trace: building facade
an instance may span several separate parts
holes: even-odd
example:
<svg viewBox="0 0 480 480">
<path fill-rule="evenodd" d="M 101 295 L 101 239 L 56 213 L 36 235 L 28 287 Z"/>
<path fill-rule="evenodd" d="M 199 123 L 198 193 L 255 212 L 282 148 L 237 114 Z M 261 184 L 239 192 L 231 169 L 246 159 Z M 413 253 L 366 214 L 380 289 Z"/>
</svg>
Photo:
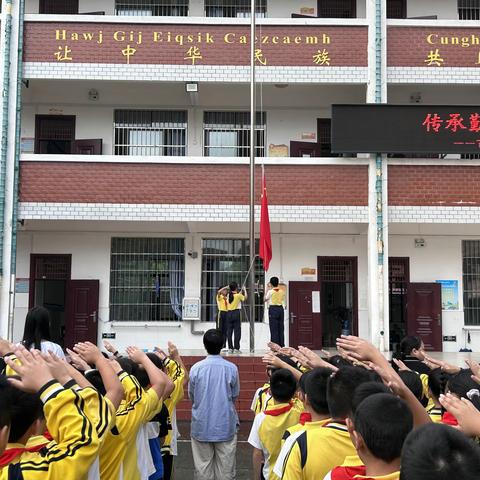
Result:
<svg viewBox="0 0 480 480">
<path fill-rule="evenodd" d="M 2 294 L 0 300 L 2 336 L 21 337 L 26 312 L 34 305 L 44 305 L 51 311 L 56 339 L 68 345 L 80 339 L 114 338 L 119 348 L 133 343 L 147 349 L 172 339 L 181 348 L 200 348 L 199 334 L 214 324 L 216 316 L 215 291 L 232 280 L 243 283 L 248 270 L 249 133 L 249 0 L 71 0 L 60 2 L 46 0 L 2 1 L 3 100 L 1 168 L 3 193 Z M 332 346 L 343 328 L 369 338 L 386 349 L 394 348 L 405 333 L 420 334 L 432 350 L 456 351 L 465 347 L 480 351 L 480 154 L 405 158 L 367 155 L 341 156 L 331 154 L 331 104 L 383 103 L 480 106 L 480 1 L 381 0 L 257 0 L 256 76 L 257 84 L 257 199 L 259 203 L 261 165 L 267 178 L 274 257 L 267 274 L 256 261 L 256 349 L 262 349 L 269 338 L 260 295 L 269 276 L 278 275 L 288 288 L 286 331 L 291 345 L 304 344 L 316 348 Z M 249 322 L 245 311 L 241 349 L 249 349 Z"/>
</svg>

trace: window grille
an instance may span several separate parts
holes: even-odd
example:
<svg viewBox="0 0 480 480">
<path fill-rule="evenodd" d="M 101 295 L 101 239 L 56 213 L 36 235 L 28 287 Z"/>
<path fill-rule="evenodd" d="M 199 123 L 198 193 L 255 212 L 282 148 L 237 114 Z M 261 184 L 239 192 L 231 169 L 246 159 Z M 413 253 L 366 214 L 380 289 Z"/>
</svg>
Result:
<svg viewBox="0 0 480 480">
<path fill-rule="evenodd" d="M 251 4 L 250 0 L 205 0 L 205 17 L 227 17 L 246 18 L 250 18 L 251 14 Z M 256 0 L 255 15 L 256 18 L 262 18 L 266 17 L 267 11 L 267 7 L 266 0 Z"/>
<path fill-rule="evenodd" d="M 79 14 L 79 0 L 40 0 L 39 7 L 39 14 Z"/>
<path fill-rule="evenodd" d="M 469 159 L 471 160 L 476 159 L 480 159 L 480 153 L 478 154 L 463 154 L 461 155 L 461 159 Z"/>
<path fill-rule="evenodd" d="M 115 155 L 167 156 L 186 156 L 187 129 L 187 112 L 183 111 L 131 110 L 116 110 L 114 122 L 115 138 Z"/>
<path fill-rule="evenodd" d="M 240 287 L 244 281 L 250 267 L 249 252 L 249 239 L 204 239 L 202 243 L 202 280 L 201 289 L 202 319 L 206 321 L 216 321 L 218 312 L 216 301 L 216 296 L 218 289 L 236 281 Z M 257 257 L 255 263 L 255 280 L 258 287 L 258 293 L 255 297 L 255 321 L 262 322 L 264 305 L 263 299 L 265 275 L 261 259 Z M 242 308 L 242 321 L 248 321 L 247 315 Z M 256 251 L 260 242 L 256 241 Z"/>
<path fill-rule="evenodd" d="M 464 309 L 464 315 L 465 325 L 472 326 L 476 326 L 480 325 L 480 240 L 468 240 L 462 242 L 463 264 L 463 287 Z"/>
<path fill-rule="evenodd" d="M 110 292 L 110 321 L 182 321 L 182 305 L 184 294 L 184 239 L 176 238 L 112 238 L 111 247 Z"/>
<path fill-rule="evenodd" d="M 69 280 L 71 273 L 71 260 L 69 255 L 35 255 L 33 260 L 34 264 L 34 279 L 51 280 Z"/>
<path fill-rule="evenodd" d="M 406 0 L 387 0 L 387 18 L 396 19 L 401 19 L 406 18 L 406 13 L 407 7 Z"/>
<path fill-rule="evenodd" d="M 480 0 L 458 0 L 458 11 L 460 20 L 480 20 Z"/>
<path fill-rule="evenodd" d="M 189 12 L 189 0 L 116 0 L 115 5 L 115 15 L 122 16 L 188 16 Z"/>
<path fill-rule="evenodd" d="M 341 260 L 329 259 L 321 263 L 321 277 L 323 282 L 353 282 L 353 264 L 351 260 Z"/>
<path fill-rule="evenodd" d="M 250 112 L 204 112 L 204 152 L 205 156 L 218 157 L 248 157 L 250 154 Z M 257 157 L 265 157 L 265 151 L 266 114 L 257 112 L 257 117 L 255 149 Z"/>
<path fill-rule="evenodd" d="M 356 18 L 356 0 L 318 0 L 318 17 L 323 18 Z"/>
</svg>

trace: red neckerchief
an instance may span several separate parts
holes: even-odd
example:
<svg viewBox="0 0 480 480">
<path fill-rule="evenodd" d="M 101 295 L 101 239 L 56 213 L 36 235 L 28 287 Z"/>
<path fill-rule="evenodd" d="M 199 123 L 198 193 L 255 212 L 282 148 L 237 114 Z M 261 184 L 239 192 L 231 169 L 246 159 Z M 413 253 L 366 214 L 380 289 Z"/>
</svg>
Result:
<svg viewBox="0 0 480 480">
<path fill-rule="evenodd" d="M 456 426 L 458 425 L 458 421 L 457 420 L 451 413 L 447 412 L 445 412 L 442 416 L 442 423 L 445 424 L 452 426 Z"/>
<path fill-rule="evenodd" d="M 49 433 L 47 429 L 43 434 L 43 435 L 48 441 L 52 441 L 53 439 L 53 438 L 50 433 Z"/>
<path fill-rule="evenodd" d="M 264 411 L 265 415 L 276 416 L 289 412 L 293 407 L 294 404 L 292 400 L 289 404 L 283 407 L 278 408 L 274 408 Z"/>
<path fill-rule="evenodd" d="M 366 467 L 364 466 L 344 467 L 340 466 L 335 468 L 331 472 L 331 480 L 353 480 L 357 476 L 366 476 Z"/>
<path fill-rule="evenodd" d="M 311 413 L 307 412 L 303 412 L 300 416 L 299 422 L 301 425 L 305 425 L 305 423 L 313 421 L 312 420 L 312 418 Z"/>
<path fill-rule="evenodd" d="M 34 453 L 38 452 L 44 448 L 48 443 L 37 445 L 33 447 L 21 447 L 6 449 L 0 457 L 0 469 L 10 464 L 19 457 L 23 454 L 28 452 L 30 453 Z"/>
</svg>

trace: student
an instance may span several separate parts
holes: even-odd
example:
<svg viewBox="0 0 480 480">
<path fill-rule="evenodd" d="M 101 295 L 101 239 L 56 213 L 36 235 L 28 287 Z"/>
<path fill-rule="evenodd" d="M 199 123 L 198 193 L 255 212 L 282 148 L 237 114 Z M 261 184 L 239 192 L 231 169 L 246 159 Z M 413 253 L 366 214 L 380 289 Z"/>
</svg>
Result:
<svg viewBox="0 0 480 480">
<path fill-rule="evenodd" d="M 35 348 L 43 353 L 53 352 L 57 356 L 64 359 L 65 355 L 61 346 L 51 341 L 50 324 L 51 320 L 49 311 L 43 307 L 34 307 L 27 313 L 22 341 L 22 345 L 29 349 Z"/>
<path fill-rule="evenodd" d="M 429 397 L 433 400 L 433 405 L 426 409 L 433 423 L 441 423 L 443 411 L 442 410 L 442 406 L 440 402 L 440 396 L 444 394 L 447 382 L 448 382 L 449 376 L 447 373 L 443 372 L 441 368 L 438 368 L 431 371 L 428 375 Z"/>
<path fill-rule="evenodd" d="M 281 478 L 287 480 L 295 480 L 299 479 L 312 480 L 324 478 L 331 469 L 343 463 L 346 457 L 355 455 L 356 451 L 350 438 L 346 423 L 347 416 L 351 414 L 352 400 L 355 390 L 360 384 L 370 381 L 371 377 L 368 371 L 360 367 L 343 367 L 330 377 L 327 388 L 327 400 L 332 421 L 322 426 L 317 425 L 316 428 L 309 428 L 291 442 L 291 447 L 283 466 L 283 472 L 276 468 L 276 474 Z"/>
<path fill-rule="evenodd" d="M 271 341 L 277 344 L 281 347 L 285 347 L 284 336 L 284 310 L 286 305 L 285 300 L 285 291 L 279 287 L 279 281 L 278 277 L 271 277 L 264 299 L 268 306 L 269 322 Z"/>
<path fill-rule="evenodd" d="M 399 371 L 398 374 L 403 382 L 415 396 L 420 403 L 425 407 L 427 406 L 428 402 L 428 398 L 424 394 L 424 388 L 421 377 L 420 375 L 413 371 Z"/>
<path fill-rule="evenodd" d="M 395 357 L 401 360 L 409 369 L 421 374 L 429 374 L 430 368 L 424 363 L 425 357 L 425 347 L 423 342 L 419 337 L 413 336 L 408 336 L 403 338 L 400 344 L 400 352 L 394 355 Z M 394 363 L 394 369 L 398 369 Z"/>
<path fill-rule="evenodd" d="M 45 361 L 37 351 L 30 352 L 20 346 L 14 352 L 18 361 L 7 358 L 6 363 L 20 377 L 0 381 L 0 475 L 0 479 L 46 480 L 69 479 L 75 471 L 75 477 L 82 480 L 86 478 L 88 472 L 98 453 L 99 443 L 97 432 L 87 411 L 82 409 L 84 403 L 78 392 L 70 388 L 64 388 L 54 377 Z M 39 398 L 42 403 L 48 431 L 55 442 L 54 448 L 44 448 L 41 453 L 27 450 L 25 446 L 35 427 L 39 414 L 36 406 Z M 99 398 L 93 389 L 89 389 L 92 394 L 92 402 Z M 10 437 L 11 445 L 5 444 Z M 16 413 L 11 409 L 14 404 Z"/>
<path fill-rule="evenodd" d="M 217 329 L 221 331 L 224 339 L 223 346 L 222 350 L 226 350 L 227 332 L 228 322 L 227 324 L 228 306 L 228 287 L 221 287 L 217 292 L 216 299 L 218 312 L 217 317 Z"/>
<path fill-rule="evenodd" d="M 402 456 L 400 480 L 450 480 L 458 478 L 464 480 L 478 480 L 480 469 L 480 448 L 463 434 L 455 429 L 445 425 L 435 424 L 430 424 L 414 430 L 408 436 L 403 447 Z"/>
<path fill-rule="evenodd" d="M 324 480 L 351 480 L 356 479 L 381 480 L 398 480 L 400 475 L 400 459 L 403 445 L 406 438 L 413 428 L 413 415 L 404 401 L 389 393 L 380 393 L 368 397 L 358 405 L 353 421 L 347 418 L 347 424 L 352 441 L 364 466 L 350 467 L 336 467 Z"/>
<path fill-rule="evenodd" d="M 256 415 L 248 440 L 253 447 L 253 472 L 254 479 L 267 479 L 272 478 L 272 471 L 281 449 L 281 440 L 286 429 L 298 423 L 304 406 L 299 402 L 292 401 L 297 388 L 297 383 L 294 376 L 289 370 L 283 369 L 279 369 L 272 374 L 270 385 L 271 392 L 275 405 Z"/>
<path fill-rule="evenodd" d="M 241 330 L 241 310 L 242 302 L 247 301 L 247 295 L 244 287 L 240 293 L 237 283 L 234 282 L 229 285 L 228 304 L 227 322 L 228 326 L 227 331 L 227 336 L 229 352 L 238 354 L 242 352 L 240 350 Z M 234 339 L 232 343 L 232 335 Z"/>
</svg>

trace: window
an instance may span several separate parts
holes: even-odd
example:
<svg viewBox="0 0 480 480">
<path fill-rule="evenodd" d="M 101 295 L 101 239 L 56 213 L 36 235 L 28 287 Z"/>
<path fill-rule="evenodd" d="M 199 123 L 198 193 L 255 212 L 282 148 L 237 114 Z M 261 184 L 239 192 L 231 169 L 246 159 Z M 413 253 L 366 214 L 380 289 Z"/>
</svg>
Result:
<svg viewBox="0 0 480 480">
<path fill-rule="evenodd" d="M 202 320 L 209 321 L 215 321 L 217 317 L 216 293 L 218 289 L 232 282 L 236 282 L 241 286 L 245 280 L 250 266 L 249 259 L 249 239 L 204 239 L 202 243 L 202 279 L 201 290 Z M 263 318 L 263 311 L 264 307 L 263 296 L 264 280 L 265 276 L 261 259 L 257 257 L 255 261 L 255 279 L 259 294 L 255 296 L 255 315 L 256 321 L 261 322 Z M 242 321 L 248 321 L 248 310 L 242 309 Z M 258 240 L 255 248 L 258 252 Z"/>
<path fill-rule="evenodd" d="M 406 0 L 387 0 L 387 18 L 396 19 L 403 19 L 407 17 L 406 13 L 407 7 Z"/>
<path fill-rule="evenodd" d="M 480 20 L 480 0 L 458 0 L 458 4 L 459 20 Z"/>
<path fill-rule="evenodd" d="M 470 240 L 462 242 L 463 258 L 463 288 L 464 310 L 464 315 L 465 325 L 470 326 L 476 326 L 480 325 L 480 240 Z"/>
<path fill-rule="evenodd" d="M 188 16 L 189 12 L 189 0 L 115 0 L 115 15 L 124 16 Z"/>
<path fill-rule="evenodd" d="M 182 305 L 184 294 L 184 239 L 176 238 L 112 238 L 111 247 L 110 290 L 110 321 L 182 321 Z"/>
<path fill-rule="evenodd" d="M 318 0 L 318 17 L 323 18 L 356 18 L 356 0 Z"/>
<path fill-rule="evenodd" d="M 183 111 L 116 110 L 114 122 L 115 136 L 115 155 L 170 156 L 186 156 L 187 123 L 187 112 Z"/>
<path fill-rule="evenodd" d="M 471 160 L 476 159 L 480 159 L 480 154 L 476 154 L 477 153 L 473 154 L 463 154 L 461 155 L 461 159 L 469 159 Z"/>
<path fill-rule="evenodd" d="M 79 0 L 40 0 L 39 7 L 39 14 L 79 14 Z"/>
<path fill-rule="evenodd" d="M 337 157 L 341 155 L 337 154 L 333 154 L 331 151 L 331 119 L 317 119 L 317 124 L 319 151 L 319 156 L 324 157 Z"/>
<path fill-rule="evenodd" d="M 218 157 L 248 157 L 250 154 L 250 112 L 204 112 L 204 148 L 205 156 Z M 266 113 L 257 113 L 256 138 L 256 157 L 265 157 L 265 133 L 266 127 L 265 123 L 266 117 Z"/>
<path fill-rule="evenodd" d="M 75 127 L 76 117 L 64 115 L 36 115 L 35 140 L 35 154 L 71 154 L 75 139 Z"/>
<path fill-rule="evenodd" d="M 251 4 L 250 0 L 205 0 L 205 17 L 227 17 L 246 18 L 250 18 L 251 14 Z M 256 0 L 256 11 L 255 18 L 262 18 L 266 17 L 267 7 L 266 0 Z"/>
</svg>

